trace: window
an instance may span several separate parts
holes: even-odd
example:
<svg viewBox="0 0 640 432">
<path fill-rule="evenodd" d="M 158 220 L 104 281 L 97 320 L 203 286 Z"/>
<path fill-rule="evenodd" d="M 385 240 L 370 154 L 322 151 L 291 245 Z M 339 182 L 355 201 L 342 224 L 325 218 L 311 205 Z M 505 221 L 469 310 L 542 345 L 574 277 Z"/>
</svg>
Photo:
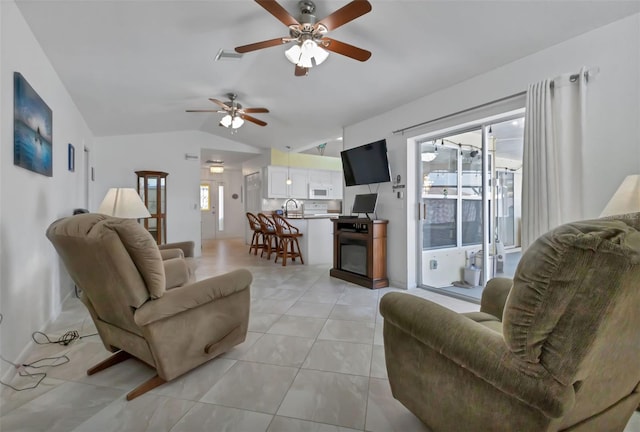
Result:
<svg viewBox="0 0 640 432">
<path fill-rule="evenodd" d="M 224 185 L 220 184 L 218 187 L 218 230 L 220 231 L 224 231 Z"/>
<path fill-rule="evenodd" d="M 201 184 L 200 187 L 200 207 L 201 211 L 206 211 L 210 210 L 210 186 L 207 184 Z"/>
</svg>

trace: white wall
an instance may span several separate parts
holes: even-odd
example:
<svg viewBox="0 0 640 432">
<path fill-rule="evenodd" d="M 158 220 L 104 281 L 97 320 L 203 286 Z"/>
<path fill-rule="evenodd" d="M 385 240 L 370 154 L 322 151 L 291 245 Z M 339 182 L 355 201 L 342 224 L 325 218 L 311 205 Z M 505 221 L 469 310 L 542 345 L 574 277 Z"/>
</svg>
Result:
<svg viewBox="0 0 640 432">
<path fill-rule="evenodd" d="M 0 352 L 8 359 L 17 360 L 31 342 L 31 332 L 43 329 L 49 320 L 55 318 L 60 310 L 61 301 L 70 293 L 73 286 L 66 272 L 62 269 L 54 249 L 45 236 L 45 231 L 51 222 L 61 217 L 71 215 L 74 208 L 83 206 L 84 188 L 84 158 L 83 146 L 90 147 L 94 139 L 84 120 L 13 1 L 0 1 L 0 203 L 0 311 L 4 317 L 0 330 Z M 53 112 L 53 177 L 49 178 L 13 165 L 13 71 L 20 72 Z M 67 171 L 67 143 L 72 143 L 76 149 L 76 172 Z"/>
<path fill-rule="evenodd" d="M 196 244 L 196 254 L 200 255 L 201 245 L 201 222 L 199 206 L 200 163 L 200 151 L 204 148 L 254 153 L 258 153 L 257 149 L 200 131 L 182 131 L 165 133 L 116 136 L 96 138 L 94 154 L 96 179 L 94 193 L 97 198 L 94 205 L 97 207 L 110 187 L 136 187 L 136 170 L 145 170 L 163 171 L 169 173 L 167 180 L 167 242 L 193 240 Z M 186 159 L 184 154 L 197 155 L 197 159 Z"/>
<path fill-rule="evenodd" d="M 400 174 L 407 179 L 415 175 L 415 167 L 407 162 L 407 138 L 426 132 L 426 128 L 395 135 L 391 131 L 433 119 L 526 90 L 528 84 L 569 72 L 577 72 L 581 66 L 598 66 L 601 72 L 589 85 L 588 139 L 586 145 L 584 178 L 575 180 L 587 190 L 586 217 L 596 217 L 625 176 L 640 171 L 640 15 L 638 14 L 584 34 L 474 78 L 397 108 L 387 113 L 345 128 L 344 141 L 345 149 L 383 138 L 387 139 L 392 175 Z M 379 218 L 389 219 L 388 248 L 389 279 L 395 284 L 412 287 L 416 285 L 416 190 L 407 188 L 404 200 L 398 200 L 391 189 L 391 182 L 380 186 Z M 345 188 L 345 208 L 349 208 L 356 193 L 361 193 L 367 188 Z"/>
</svg>

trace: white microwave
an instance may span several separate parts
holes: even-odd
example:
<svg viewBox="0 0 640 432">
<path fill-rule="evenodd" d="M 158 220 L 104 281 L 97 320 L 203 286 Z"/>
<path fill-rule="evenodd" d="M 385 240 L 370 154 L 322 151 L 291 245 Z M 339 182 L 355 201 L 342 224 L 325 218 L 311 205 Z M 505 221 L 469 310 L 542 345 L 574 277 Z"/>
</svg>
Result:
<svg viewBox="0 0 640 432">
<path fill-rule="evenodd" d="M 309 199 L 332 199 L 332 185 L 326 184 L 309 184 Z"/>
</svg>

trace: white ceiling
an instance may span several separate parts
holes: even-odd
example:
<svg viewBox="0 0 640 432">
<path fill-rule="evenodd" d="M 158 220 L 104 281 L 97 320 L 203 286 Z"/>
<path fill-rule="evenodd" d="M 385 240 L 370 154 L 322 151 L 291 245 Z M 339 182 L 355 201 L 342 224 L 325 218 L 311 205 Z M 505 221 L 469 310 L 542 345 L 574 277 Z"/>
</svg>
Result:
<svg viewBox="0 0 640 432">
<path fill-rule="evenodd" d="M 332 53 L 326 62 L 310 71 L 309 77 L 294 77 L 294 66 L 284 58 L 285 47 L 274 47 L 246 54 L 240 61 L 213 61 L 218 50 L 288 35 L 286 27 L 251 0 L 167 1 L 100 1 L 18 0 L 18 6 L 95 135 L 100 136 L 198 129 L 257 147 L 314 151 L 316 145 L 327 142 L 338 149 L 343 127 L 379 114 L 410 101 L 639 11 L 639 1 L 430 1 L 372 0 L 373 11 L 328 34 L 333 38 L 372 51 L 372 59 L 363 63 Z M 268 123 L 266 128 L 247 123 L 232 136 L 229 129 L 217 126 L 220 114 L 184 113 L 187 108 L 216 108 L 207 98 L 225 99 L 228 92 L 238 93 L 238 101 L 246 107 L 267 107 L 271 113 L 254 115 Z M 320 19 L 344 5 L 347 1 L 318 1 L 316 14 Z M 298 14 L 297 0 L 281 0 L 281 4 L 296 18 Z"/>
</svg>

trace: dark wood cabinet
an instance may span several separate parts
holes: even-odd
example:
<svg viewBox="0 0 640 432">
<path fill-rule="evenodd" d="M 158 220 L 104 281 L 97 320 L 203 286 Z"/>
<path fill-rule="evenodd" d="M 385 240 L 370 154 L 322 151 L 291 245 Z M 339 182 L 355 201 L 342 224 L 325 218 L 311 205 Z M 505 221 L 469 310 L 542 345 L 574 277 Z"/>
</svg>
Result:
<svg viewBox="0 0 640 432">
<path fill-rule="evenodd" d="M 330 271 L 331 276 L 370 288 L 381 288 L 389 286 L 386 269 L 387 220 L 375 220 L 355 218 L 351 219 L 333 219 L 334 253 L 333 267 Z"/>
<path fill-rule="evenodd" d="M 149 212 L 152 216 L 143 220 L 144 227 L 152 234 L 158 245 L 166 243 L 166 179 L 169 173 L 158 171 L 136 171 L 138 192 Z"/>
</svg>

